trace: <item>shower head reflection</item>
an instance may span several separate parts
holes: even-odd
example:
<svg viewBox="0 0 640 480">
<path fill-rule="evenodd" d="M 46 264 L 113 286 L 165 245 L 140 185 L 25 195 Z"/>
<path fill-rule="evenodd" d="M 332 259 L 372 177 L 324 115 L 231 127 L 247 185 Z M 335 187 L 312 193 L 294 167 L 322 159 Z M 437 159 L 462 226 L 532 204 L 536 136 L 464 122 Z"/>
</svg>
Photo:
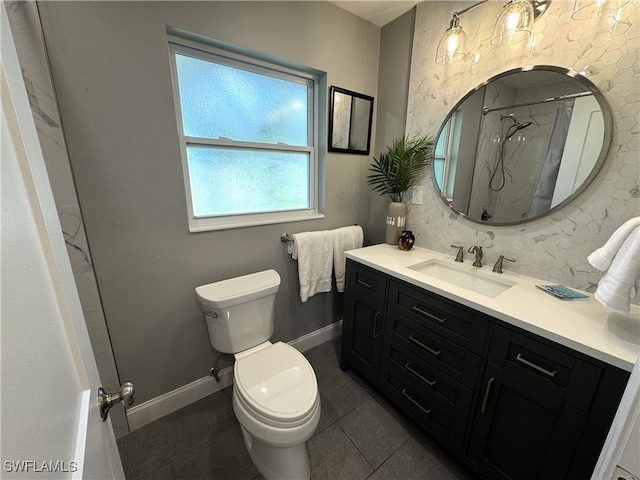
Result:
<svg viewBox="0 0 640 480">
<path fill-rule="evenodd" d="M 509 119 L 513 121 L 515 128 L 516 126 L 516 131 L 523 129 L 531 125 L 532 123 L 531 121 L 520 123 L 514 115 L 515 114 L 510 114 L 506 115 L 502 115 L 500 116 L 500 120 Z"/>
</svg>

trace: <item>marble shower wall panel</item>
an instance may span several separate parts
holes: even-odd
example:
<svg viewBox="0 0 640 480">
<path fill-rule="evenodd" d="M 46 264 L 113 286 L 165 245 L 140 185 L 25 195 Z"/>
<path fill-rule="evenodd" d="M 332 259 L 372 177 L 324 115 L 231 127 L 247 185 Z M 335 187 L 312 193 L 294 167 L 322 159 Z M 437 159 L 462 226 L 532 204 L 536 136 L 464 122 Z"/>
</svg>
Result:
<svg viewBox="0 0 640 480">
<path fill-rule="evenodd" d="M 510 270 L 593 292 L 602 275 L 588 264 L 587 257 L 592 251 L 603 245 L 617 227 L 630 218 L 640 215 L 640 47 L 640 2 L 629 2 L 615 24 L 607 19 L 580 21 L 571 19 L 572 1 L 554 1 L 545 15 L 535 23 L 531 40 L 506 48 L 492 47 L 489 42 L 494 23 L 504 2 L 489 2 L 461 16 L 460 23 L 469 36 L 470 58 L 465 62 L 445 66 L 434 63 L 435 50 L 440 36 L 447 27 L 453 12 L 468 6 L 471 2 L 421 2 L 417 8 L 409 93 L 406 130 L 409 135 L 436 134 L 449 111 L 469 91 L 500 72 L 528 65 L 554 65 L 580 71 L 599 88 L 611 106 L 614 125 L 612 143 L 606 162 L 593 183 L 573 202 L 550 216 L 520 225 L 505 227 L 477 224 L 461 217 L 444 205 L 434 190 L 430 171 L 422 178 L 426 196 L 422 205 L 409 205 L 408 226 L 415 234 L 417 245 L 444 252 L 450 252 L 449 245 L 454 241 L 466 246 L 481 245 L 485 250 L 485 264 L 490 265 L 502 254 L 516 258 L 517 262 L 508 266 Z"/>
<path fill-rule="evenodd" d="M 105 389 L 110 392 L 119 391 L 120 386 L 107 327 L 103 311 L 74 184 L 54 90 L 51 80 L 36 2 L 11 1 L 6 3 L 7 10 L 36 127 L 74 276 L 101 380 Z M 109 412 L 116 437 L 128 433 L 128 425 L 123 409 L 116 407 Z"/>
</svg>

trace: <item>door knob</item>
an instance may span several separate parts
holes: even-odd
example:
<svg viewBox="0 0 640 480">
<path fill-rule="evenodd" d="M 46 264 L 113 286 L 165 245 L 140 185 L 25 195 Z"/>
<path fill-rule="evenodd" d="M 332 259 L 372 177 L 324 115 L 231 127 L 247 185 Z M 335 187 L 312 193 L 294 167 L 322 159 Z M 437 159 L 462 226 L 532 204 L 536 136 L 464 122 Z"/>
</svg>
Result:
<svg viewBox="0 0 640 480">
<path fill-rule="evenodd" d="M 109 394 L 100 386 L 98 390 L 98 399 L 101 418 L 103 422 L 107 419 L 109 410 L 112 406 L 122 401 L 126 407 L 131 406 L 135 400 L 135 388 L 133 383 L 127 380 L 121 387 L 120 391 L 115 394 Z"/>
</svg>

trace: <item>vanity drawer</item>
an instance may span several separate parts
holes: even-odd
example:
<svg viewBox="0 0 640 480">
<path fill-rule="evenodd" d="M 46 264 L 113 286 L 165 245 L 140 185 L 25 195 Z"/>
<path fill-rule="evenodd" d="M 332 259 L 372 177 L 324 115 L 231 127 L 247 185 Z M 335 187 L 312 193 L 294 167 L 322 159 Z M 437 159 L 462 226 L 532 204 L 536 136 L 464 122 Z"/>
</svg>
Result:
<svg viewBox="0 0 640 480">
<path fill-rule="evenodd" d="M 461 308 L 437 295 L 413 288 L 407 285 L 395 282 L 390 289 L 388 306 L 417 322 L 424 327 L 461 346 L 469 349 L 477 354 L 481 354 L 488 328 L 488 321 L 480 316 L 474 315 L 472 311 Z"/>
<path fill-rule="evenodd" d="M 387 379 L 390 375 L 404 378 L 406 381 L 413 382 L 414 385 L 424 391 L 430 390 L 442 398 L 444 402 L 448 402 L 452 404 L 456 404 L 461 384 L 439 370 L 435 366 L 424 361 L 414 353 L 389 339 L 389 337 L 385 337 L 383 348 L 383 359 L 382 375 L 383 379 Z"/>
<path fill-rule="evenodd" d="M 495 327 L 489 356 L 489 360 L 496 365 L 532 386 L 584 411 L 589 409 L 603 373 L 603 367 L 584 361 L 577 353 L 556 345 L 552 346 L 548 341 L 530 334 L 522 334 L 500 326 Z"/>
<path fill-rule="evenodd" d="M 396 375 L 392 372 L 383 380 L 383 387 L 386 394 L 395 403 L 417 423 L 431 434 L 457 448 L 462 446 L 467 420 L 469 414 L 472 396 L 471 391 L 461 387 L 457 402 L 453 404 L 442 400 L 439 396 L 429 389 L 425 389 L 411 378 L 407 379 L 404 375 Z"/>
<path fill-rule="evenodd" d="M 423 363 L 428 364 L 437 370 L 468 387 L 473 388 L 480 366 L 480 360 L 478 356 L 408 318 L 400 313 L 389 310 L 387 314 L 386 335 L 403 347 Z"/>
<path fill-rule="evenodd" d="M 348 275 L 347 283 L 353 287 L 353 293 L 357 295 L 367 297 L 373 304 L 383 304 L 386 286 L 386 276 L 374 270 L 348 259 L 347 261 Z"/>
</svg>

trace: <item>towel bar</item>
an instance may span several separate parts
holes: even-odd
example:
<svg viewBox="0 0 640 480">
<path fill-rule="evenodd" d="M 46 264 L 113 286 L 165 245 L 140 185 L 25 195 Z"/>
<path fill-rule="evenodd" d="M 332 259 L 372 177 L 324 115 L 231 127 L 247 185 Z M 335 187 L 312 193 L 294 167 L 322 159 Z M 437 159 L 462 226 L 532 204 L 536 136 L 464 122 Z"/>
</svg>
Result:
<svg viewBox="0 0 640 480">
<path fill-rule="evenodd" d="M 291 234 L 287 233 L 283 233 L 280 237 L 281 242 L 283 242 L 284 243 L 293 241 L 293 237 Z M 356 225 L 358 224 L 353 224 Z"/>
</svg>

